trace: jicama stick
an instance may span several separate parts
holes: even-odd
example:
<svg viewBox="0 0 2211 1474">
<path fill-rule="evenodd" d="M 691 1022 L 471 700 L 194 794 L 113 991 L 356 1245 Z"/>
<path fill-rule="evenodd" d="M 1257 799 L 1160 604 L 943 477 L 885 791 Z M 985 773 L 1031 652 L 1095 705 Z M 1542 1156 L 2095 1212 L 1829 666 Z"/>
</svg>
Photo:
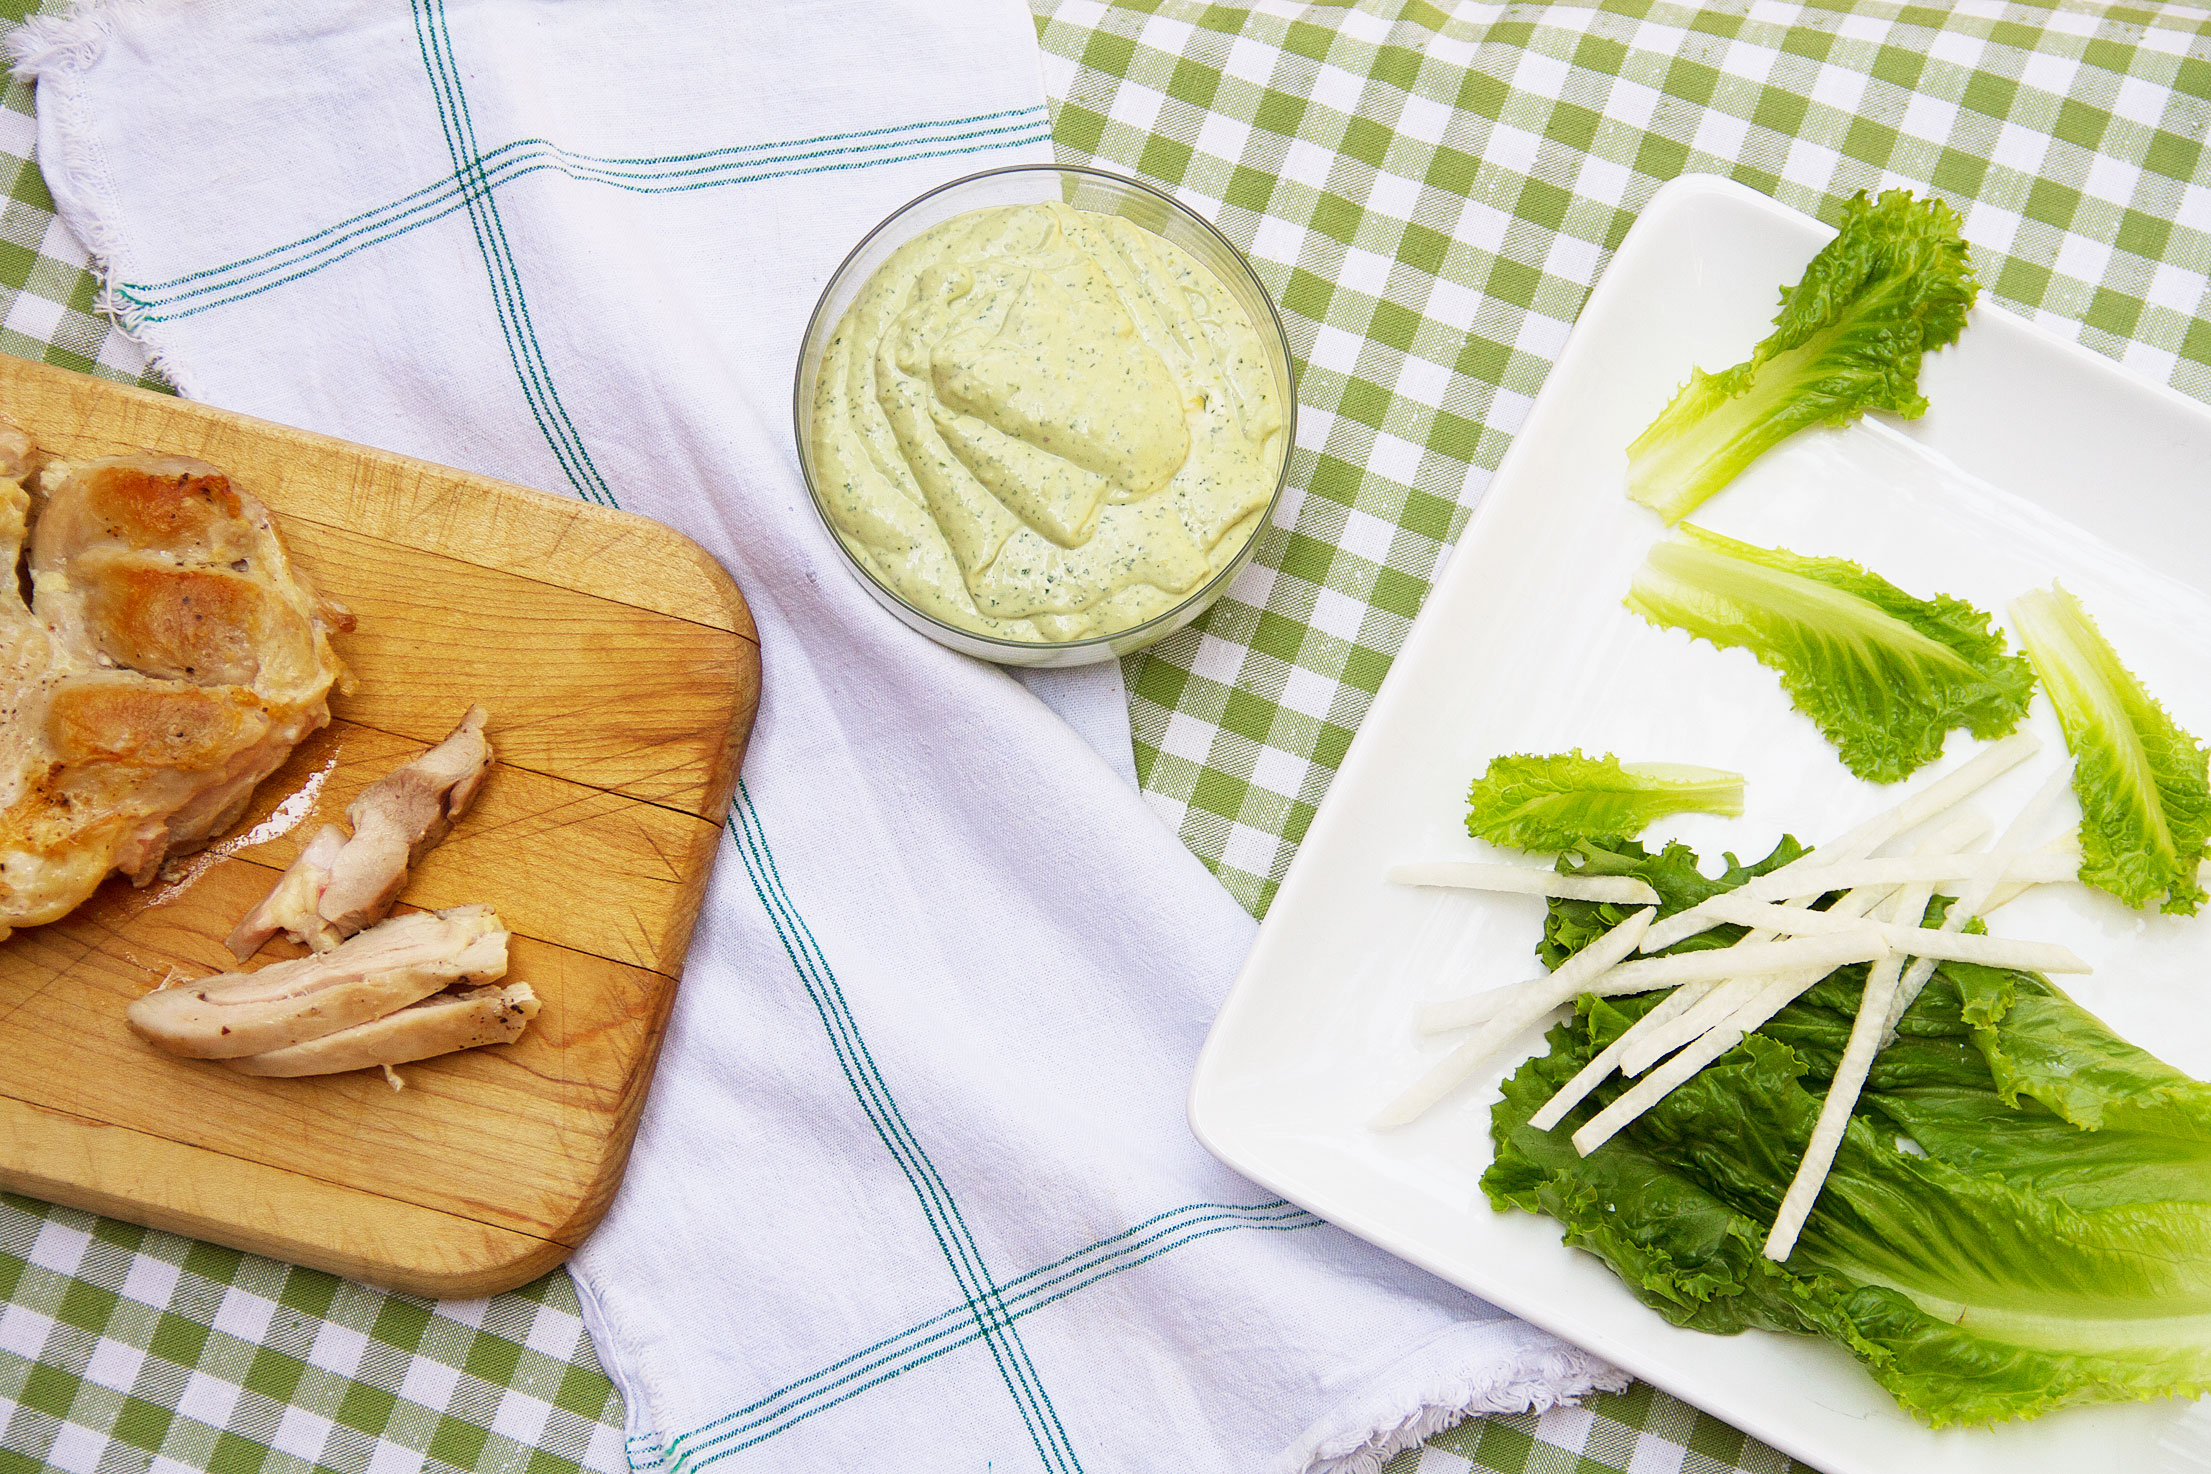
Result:
<svg viewBox="0 0 2211 1474">
<path fill-rule="evenodd" d="M 1476 993 L 1424 1003 L 1416 1010 L 1415 1025 L 1419 1032 L 1430 1034 L 1479 1025 L 1496 1014 L 1503 1005 L 1521 989 L 1535 986 L 1546 980 L 1547 975 L 1507 987 L 1486 989 Z"/>
<path fill-rule="evenodd" d="M 1803 911 L 1751 902 L 1721 910 L 1722 919 L 1738 924 L 1758 926 L 1791 935 L 1846 935 L 1860 932 L 1870 925 L 1878 929 L 1894 950 L 1928 959 L 1953 960 L 2042 972 L 2083 973 L 2091 970 L 2088 964 L 2068 949 L 2058 945 L 1989 936 L 1955 934 L 1959 928 L 1947 925 L 1938 930 L 1900 921 L 1872 923 L 1835 916 L 1832 911 Z M 1907 888 L 1906 893 L 1932 893 L 1931 885 L 1922 883 Z"/>
<path fill-rule="evenodd" d="M 1909 972 L 1899 976 L 1900 953 L 1873 968 L 1846 1049 L 1828 1091 L 1802 1161 L 1781 1204 L 1764 1249 L 1765 1256 L 1778 1262 L 1786 1260 L 1821 1192 L 1875 1058 L 1894 1035 L 1895 1028 L 1932 975 L 1938 959 L 1922 954 L 1912 961 Z M 2043 785 L 2012 821 L 1963 895 L 1947 909 L 1940 931 L 1957 932 L 1987 905 L 1998 885 L 2004 858 L 2020 849 L 2054 803 L 2070 786 L 2072 763 L 2067 763 Z M 1933 890 L 1927 887 L 1908 887 L 1888 918 L 1901 923 L 1922 920 Z"/>
<path fill-rule="evenodd" d="M 1786 905 L 1749 898 L 1740 890 L 1713 899 L 1711 913 L 1718 921 L 1790 935 L 1830 935 L 1860 930 L 1871 923 L 1859 917 L 1839 912 L 1835 909 L 1818 910 L 1802 905 Z M 1883 888 L 1884 897 L 1894 893 Z"/>
<path fill-rule="evenodd" d="M 2040 973 L 2085 974 L 2094 970 L 2086 961 L 2063 945 L 1908 925 L 1901 923 L 1882 923 L 1879 930 L 1892 948 L 1905 955 L 1938 961 L 1947 960 Z"/>
<path fill-rule="evenodd" d="M 1893 838 L 1941 814 L 2039 750 L 2040 740 L 2021 732 L 1996 743 L 1957 770 L 1912 795 L 1890 809 L 1874 815 L 1838 839 L 1776 871 L 1768 879 L 1789 875 L 1800 867 L 1807 869 L 1862 859 Z M 1661 951 L 1718 923 L 1707 912 L 1708 901 L 1656 923 L 1642 943 L 1645 952 Z"/>
<path fill-rule="evenodd" d="M 1530 1118 L 1530 1125 L 1539 1130 L 1550 1131 L 1617 1068 L 1621 1056 L 1647 1035 L 1680 1016 L 1719 985 L 1710 983 L 1682 985 L 1598 1054 Z"/>
<path fill-rule="evenodd" d="M 1621 1095 L 1573 1135 L 1572 1144 L 1584 1157 L 1727 1051 L 1820 980 L 1800 973 L 1771 983 L 1724 1024 L 1710 1030 Z"/>
<path fill-rule="evenodd" d="M 1656 912 L 1645 908 L 1634 913 L 1567 960 L 1536 987 L 1522 985 L 1513 1000 L 1470 1038 L 1456 1047 L 1378 1115 L 1374 1124 L 1380 1128 L 1405 1124 L 1426 1111 L 1473 1074 L 1480 1064 L 1551 1010 L 1574 999 L 1585 986 L 1632 952 Z"/>
<path fill-rule="evenodd" d="M 2071 788 L 2074 764 L 2063 764 L 2026 804 L 2002 837 L 1990 857 L 1992 863 L 1947 910 L 1939 930 L 1954 933 L 2010 896 L 1997 897 L 1996 858 L 2022 845 L 2048 812 Z M 1897 1025 L 1925 987 L 1940 959 L 1924 953 L 1912 962 L 1889 1009 L 1882 1035 L 1884 1044 L 1894 1036 Z"/>
<path fill-rule="evenodd" d="M 1621 1051 L 1621 1074 L 1641 1074 L 1709 1028 L 1715 1028 L 1754 998 L 1762 986 L 1759 980 L 1724 985 L 1710 998 Z M 1812 910 L 1807 906 L 1777 906 L 1761 917 L 1821 917 L 1813 926 L 1865 926 L 1858 920 L 1891 897 L 1889 886 L 1858 886 L 1824 910 Z M 1946 853 L 1988 838 L 1988 819 L 1969 813 L 1947 813 L 1919 842 L 1919 850 Z M 1759 928 L 1750 937 L 1772 937 L 1772 928 Z M 1827 976 L 1822 972 L 1806 980 L 1806 987 Z M 1739 887 L 1715 902 L 1742 895 Z"/>
<path fill-rule="evenodd" d="M 1884 1037 L 1886 1021 L 1899 986 L 1904 958 L 1899 952 L 1881 960 L 1870 972 L 1844 1054 L 1836 1070 L 1803 1157 L 1780 1206 L 1763 1250 L 1766 1258 L 1785 1262 L 1822 1188 L 1847 1129 L 1847 1124 Z M 1889 920 L 1923 915 L 1933 893 L 1930 884 L 1905 886 L 1888 907 Z"/>
<path fill-rule="evenodd" d="M 1391 882 L 1408 885 L 1478 890 L 1655 907 L 1660 898 L 1646 882 L 1633 877 L 1568 875 L 1545 869 L 1484 862 L 1440 861 L 1404 863 L 1394 866 L 1386 875 Z"/>
<path fill-rule="evenodd" d="M 1638 1075 L 1651 1068 L 1658 1060 L 1720 1024 L 1755 997 L 1766 984 L 1781 979 L 1744 976 L 1728 981 L 1667 1025 L 1653 1031 L 1620 1054 L 1619 1065 L 1622 1075 Z M 1871 926 L 1858 920 L 1890 893 L 1886 888 L 1868 888 L 1850 892 L 1830 907 L 1830 913 L 1854 926 Z M 1823 965 L 1815 958 L 1800 964 L 1812 971 L 1798 975 L 1807 987 L 1837 966 L 1846 965 L 1843 960 Z M 1884 945 L 1866 950 L 1846 961 L 1875 960 L 1889 949 Z M 1724 951 L 1688 955 L 1726 955 L 1748 945 L 1747 941 Z M 1771 931 L 1754 931 L 1751 936 L 1771 936 Z"/>
<path fill-rule="evenodd" d="M 2000 866 L 1996 879 L 2056 883 L 2076 878 L 2080 858 L 2060 851 L 2002 855 L 1964 854 L 1872 858 L 1802 869 L 1796 867 L 1751 881 L 1739 889 L 1704 904 L 1715 909 L 1708 913 L 1719 918 L 1729 904 L 1743 900 L 1769 902 L 1808 897 L 1870 885 L 1971 882 L 1992 865 Z"/>
<path fill-rule="evenodd" d="M 1851 930 L 1831 935 L 1756 942 L 1622 962 L 1582 991 L 1614 996 L 1693 982 L 1714 982 L 1773 976 L 1815 966 L 1831 972 L 1837 966 L 1872 960 L 1892 949 L 1876 923 L 1859 922 Z"/>
<path fill-rule="evenodd" d="M 2041 740 L 2027 733 L 2017 733 L 1995 743 L 1954 772 L 1903 800 L 1891 809 L 1871 817 L 1827 847 L 1832 854 L 1854 857 L 1868 855 L 1893 839 L 1947 811 L 2012 768 L 2038 754 Z"/>
<path fill-rule="evenodd" d="M 1598 982 L 1613 966 L 1632 953 L 1635 944 L 1655 916 L 1655 909 L 1642 907 L 1551 972 L 1505 988 L 1489 989 L 1459 998 L 1427 1003 L 1416 1012 L 1416 1025 L 1422 1032 L 1433 1033 L 1493 1020 L 1522 1009 L 1524 1001 L 1538 997 L 1551 1000 L 1532 1014 L 1536 1017 Z M 1561 988 L 1569 990 L 1559 998 Z M 1479 1035 L 1467 1043 L 1479 1042 Z"/>
</svg>

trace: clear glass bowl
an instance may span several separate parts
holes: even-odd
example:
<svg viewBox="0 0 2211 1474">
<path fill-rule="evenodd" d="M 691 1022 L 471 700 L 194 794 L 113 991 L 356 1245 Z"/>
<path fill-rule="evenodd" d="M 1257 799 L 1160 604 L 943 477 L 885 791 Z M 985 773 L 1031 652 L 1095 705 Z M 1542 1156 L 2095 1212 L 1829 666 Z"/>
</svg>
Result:
<svg viewBox="0 0 2211 1474">
<path fill-rule="evenodd" d="M 1241 253 L 1211 224 L 1155 189 L 1130 179 L 1088 168 L 1038 165 L 992 169 L 939 186 L 900 208 L 859 242 L 830 278 L 808 324 L 794 379 L 794 420 L 800 463 L 817 513 L 848 570 L 877 601 L 912 628 L 958 651 L 996 663 L 1038 667 L 1071 666 L 1111 659 L 1146 646 L 1181 628 L 1217 601 L 1246 563 L 1281 499 L 1296 428 L 1296 398 L 1289 347 L 1273 302 Z M 1282 413 L 1281 460 L 1271 497 L 1251 536 L 1228 564 L 1181 603 L 1142 623 L 1115 633 L 1068 641 L 1023 641 L 1000 638 L 946 623 L 910 604 L 873 574 L 847 546 L 824 505 L 817 482 L 812 441 L 812 406 L 817 375 L 830 337 L 860 291 L 893 252 L 920 234 L 957 215 L 984 208 L 1057 200 L 1084 211 L 1120 216 L 1182 248 L 1214 274 L 1240 304 L 1266 348 Z"/>
</svg>

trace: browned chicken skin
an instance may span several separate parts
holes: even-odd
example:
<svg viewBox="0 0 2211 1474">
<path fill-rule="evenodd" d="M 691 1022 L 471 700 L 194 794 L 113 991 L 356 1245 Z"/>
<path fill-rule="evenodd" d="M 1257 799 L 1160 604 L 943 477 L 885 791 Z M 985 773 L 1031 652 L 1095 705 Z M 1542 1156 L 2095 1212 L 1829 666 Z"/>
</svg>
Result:
<svg viewBox="0 0 2211 1474">
<path fill-rule="evenodd" d="M 328 691 L 345 674 L 327 632 L 352 626 L 342 608 L 320 599 L 291 564 L 264 508 L 211 466 L 181 459 L 146 457 L 37 466 L 28 441 L 8 426 L 0 435 L 0 552 L 18 562 L 27 539 L 32 597 L 27 608 L 13 579 L 0 586 L 0 931 L 54 921 L 85 900 L 112 868 L 144 885 L 168 855 L 198 847 L 237 819 L 258 783 L 281 765 L 299 741 L 329 721 Z"/>
</svg>

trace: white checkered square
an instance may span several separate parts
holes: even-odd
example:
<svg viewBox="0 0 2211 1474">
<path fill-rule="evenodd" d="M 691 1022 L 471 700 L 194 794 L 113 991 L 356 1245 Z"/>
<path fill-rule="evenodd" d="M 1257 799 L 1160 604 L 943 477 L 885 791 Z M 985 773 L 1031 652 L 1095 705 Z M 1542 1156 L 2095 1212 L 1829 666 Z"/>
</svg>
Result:
<svg viewBox="0 0 2211 1474">
<path fill-rule="evenodd" d="M 73 1423 L 64 1423 L 47 1451 L 46 1458 L 51 1468 L 71 1474 L 96 1474 L 108 1442 L 105 1436 L 90 1428 Z"/>
<path fill-rule="evenodd" d="M 71 1214 L 66 1220 L 58 1214 L 48 1218 L 41 1226 L 27 1256 L 29 1262 L 59 1275 L 73 1276 L 79 1268 L 92 1235 L 84 1228 L 79 1226 L 78 1215 Z"/>
<path fill-rule="evenodd" d="M 297 1405 L 284 1410 L 269 1441 L 271 1447 L 312 1464 L 319 1461 L 334 1425 L 330 1420 Z"/>
<path fill-rule="evenodd" d="M 28 1361 L 35 1361 L 45 1347 L 54 1322 L 51 1317 L 21 1304 L 9 1304 L 0 1313 L 0 1351 L 20 1357 Z"/>
</svg>

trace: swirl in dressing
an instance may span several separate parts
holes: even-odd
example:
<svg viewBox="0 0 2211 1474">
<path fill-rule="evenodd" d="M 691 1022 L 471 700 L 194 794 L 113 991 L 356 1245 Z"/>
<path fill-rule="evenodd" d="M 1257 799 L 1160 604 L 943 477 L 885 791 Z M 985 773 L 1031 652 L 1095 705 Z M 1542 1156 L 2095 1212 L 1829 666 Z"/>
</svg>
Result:
<svg viewBox="0 0 2211 1474">
<path fill-rule="evenodd" d="M 1055 642 L 1117 634 L 1175 608 L 1231 563 L 1259 529 L 1285 454 L 1282 413 L 1265 347 L 1239 303 L 1209 270 L 1166 240 L 1121 218 L 1048 203 L 977 210 L 942 223 L 898 249 L 868 281 L 829 341 L 815 387 L 812 432 L 818 491 L 848 550 L 908 604 L 950 625 L 1012 641 Z"/>
</svg>

